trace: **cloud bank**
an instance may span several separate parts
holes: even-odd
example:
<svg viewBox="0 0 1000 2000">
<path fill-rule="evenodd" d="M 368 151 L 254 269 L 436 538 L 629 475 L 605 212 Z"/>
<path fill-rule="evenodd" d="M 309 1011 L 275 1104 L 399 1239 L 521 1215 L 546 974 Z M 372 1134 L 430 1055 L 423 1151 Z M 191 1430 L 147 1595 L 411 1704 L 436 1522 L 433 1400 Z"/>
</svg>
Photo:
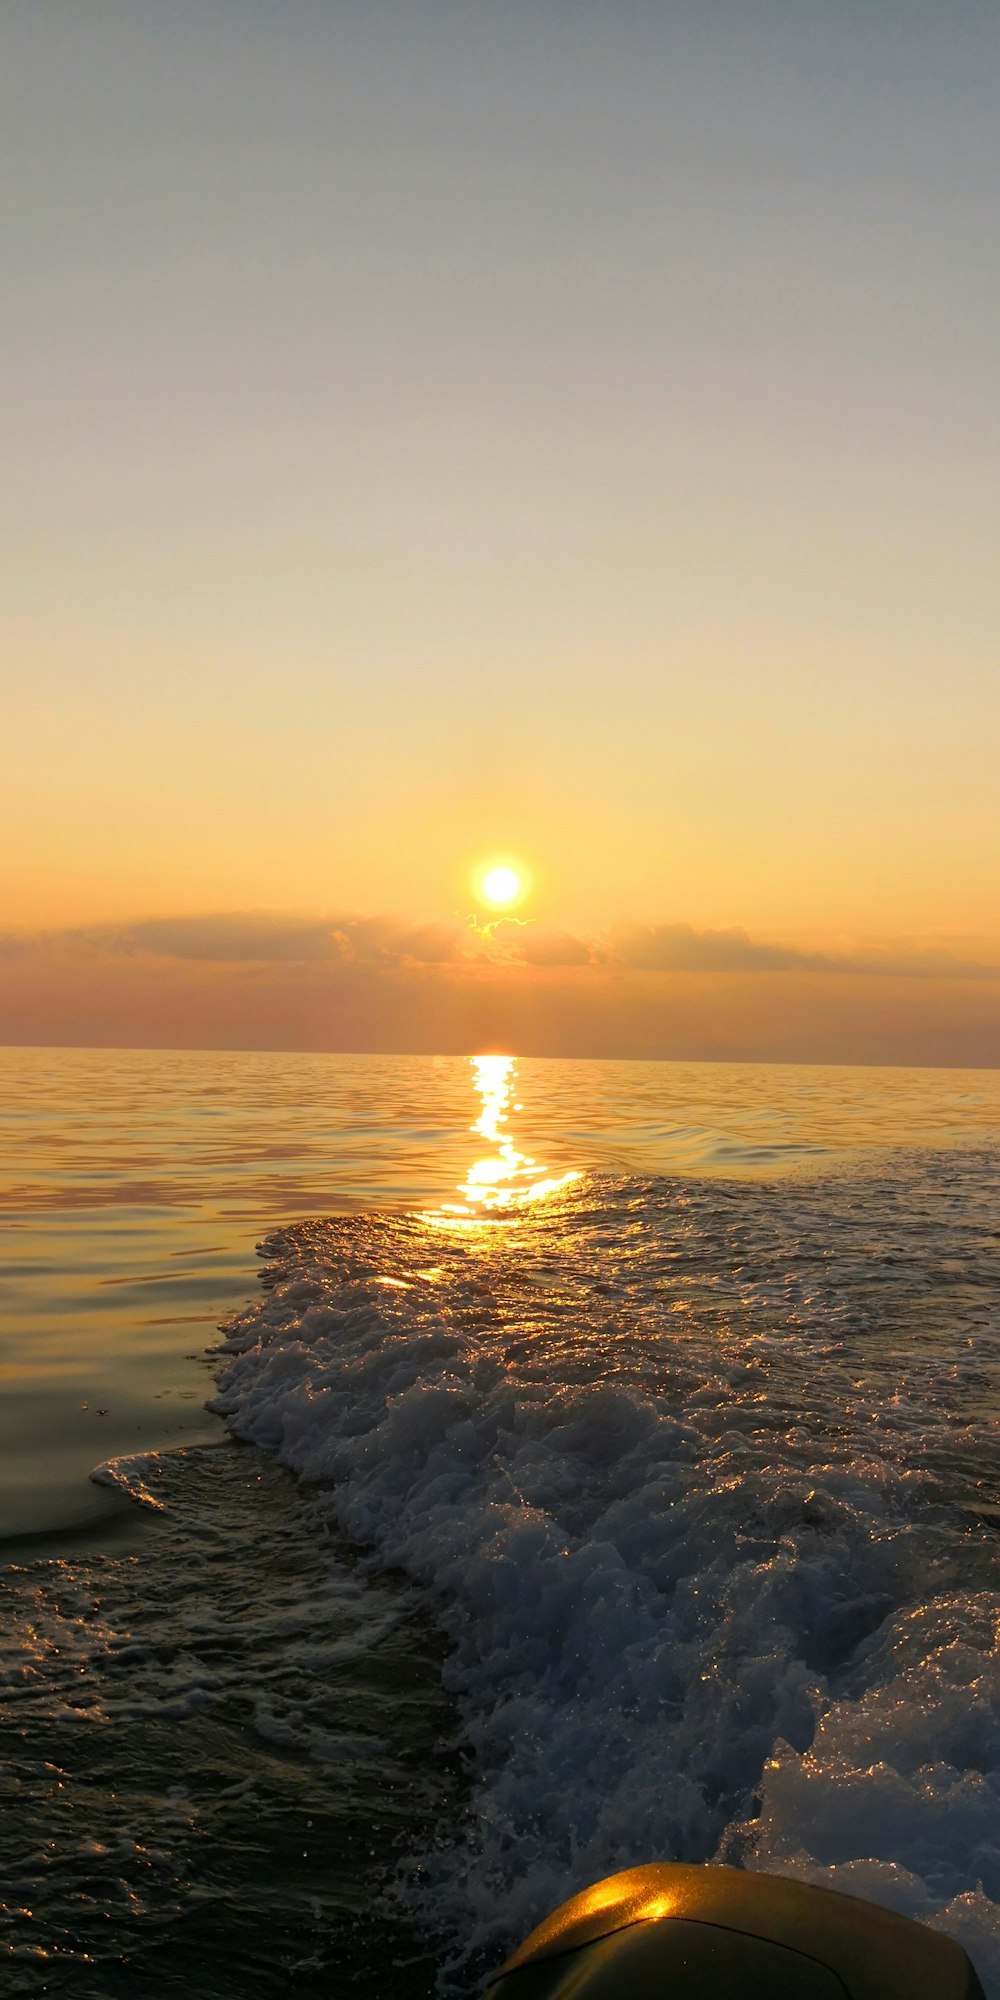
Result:
<svg viewBox="0 0 1000 2000">
<path fill-rule="evenodd" d="M 0 958 L 159 959 L 221 964 L 318 964 L 380 968 L 432 965 L 555 968 L 590 967 L 641 972 L 811 972 L 886 977 L 1000 981 L 1000 957 L 975 959 L 946 949 L 899 943 L 827 954 L 755 940 L 742 928 L 697 930 L 688 924 L 622 925 L 588 939 L 520 919 L 501 919 L 484 926 L 457 920 L 414 927 L 389 917 L 298 918 L 281 913 L 254 912 L 151 918 L 119 924 L 33 932 L 0 930 Z"/>
<path fill-rule="evenodd" d="M 387 916 L 300 917 L 268 912 L 226 912 L 38 932 L 0 932 L 0 1041 L 72 1044 L 397 1050 L 460 1053 L 495 1044 L 537 1054 L 1000 1064 L 1000 952 L 965 953 L 906 941 L 825 953 L 754 938 L 742 929 L 698 930 L 688 924 L 629 924 L 587 938 L 515 918 L 483 926 L 457 920 L 416 926 Z"/>
</svg>

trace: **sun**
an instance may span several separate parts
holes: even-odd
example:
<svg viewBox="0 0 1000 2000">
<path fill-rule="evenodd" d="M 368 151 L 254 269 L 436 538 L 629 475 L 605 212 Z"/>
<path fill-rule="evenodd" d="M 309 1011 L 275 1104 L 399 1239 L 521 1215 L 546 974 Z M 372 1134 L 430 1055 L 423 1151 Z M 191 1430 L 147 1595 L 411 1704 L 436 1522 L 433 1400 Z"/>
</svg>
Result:
<svg viewBox="0 0 1000 2000">
<path fill-rule="evenodd" d="M 520 895 L 522 886 L 521 879 L 516 870 L 508 866 L 501 865 L 489 869 L 482 879 L 482 890 L 486 900 L 496 907 L 507 906 L 513 903 Z"/>
<path fill-rule="evenodd" d="M 512 861 L 494 861 L 483 863 L 475 872 L 474 883 L 478 900 L 496 910 L 510 910 L 524 900 L 531 883 L 525 869 Z"/>
</svg>

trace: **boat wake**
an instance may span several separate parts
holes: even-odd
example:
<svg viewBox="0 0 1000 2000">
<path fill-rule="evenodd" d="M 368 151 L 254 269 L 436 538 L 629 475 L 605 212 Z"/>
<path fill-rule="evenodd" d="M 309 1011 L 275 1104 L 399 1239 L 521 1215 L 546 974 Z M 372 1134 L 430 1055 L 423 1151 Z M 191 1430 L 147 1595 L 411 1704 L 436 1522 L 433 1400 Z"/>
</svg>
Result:
<svg viewBox="0 0 1000 2000">
<path fill-rule="evenodd" d="M 646 1859 L 733 1860 L 862 1893 L 952 1932 L 970 1949 L 990 1993 L 1000 1996 L 1000 1674 L 995 1472 L 1000 1256 L 994 1227 L 999 1174 L 993 1153 L 905 1155 L 861 1175 L 766 1183 L 588 1179 L 555 1190 L 544 1203 L 479 1229 L 421 1216 L 366 1216 L 300 1224 L 269 1239 L 263 1297 L 227 1328 L 217 1407 L 237 1435 L 266 1448 L 312 1485 L 313 1510 L 418 1585 L 450 1641 L 444 1683 L 458 1701 L 473 1769 L 472 1815 L 422 1858 L 417 1895 L 448 1927 L 453 1990 L 462 1992 L 552 1905 L 599 1876 Z"/>
</svg>

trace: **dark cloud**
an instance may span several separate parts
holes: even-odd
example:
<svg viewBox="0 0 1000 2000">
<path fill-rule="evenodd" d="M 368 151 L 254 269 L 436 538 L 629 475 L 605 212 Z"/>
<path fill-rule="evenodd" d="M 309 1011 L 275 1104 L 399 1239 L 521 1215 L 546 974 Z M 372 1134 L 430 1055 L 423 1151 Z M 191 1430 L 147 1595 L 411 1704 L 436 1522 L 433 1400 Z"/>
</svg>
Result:
<svg viewBox="0 0 1000 2000">
<path fill-rule="evenodd" d="M 803 972 L 878 977 L 977 980 L 994 980 L 1000 976 L 1000 965 L 950 951 L 901 941 L 834 953 L 804 950 L 752 939 L 742 928 L 699 931 L 688 925 L 634 925 L 618 927 L 605 937 L 603 949 L 593 953 L 606 964 L 637 971 L 662 972 Z"/>
<path fill-rule="evenodd" d="M 588 943 L 568 933 L 531 930 L 522 938 L 518 955 L 525 964 L 540 967 L 564 967 L 581 966 L 593 962 L 593 951 Z"/>
<path fill-rule="evenodd" d="M 171 918 L 152 918 L 112 925 L 105 924 L 34 932 L 18 931 L 0 932 L 0 955 L 10 957 L 36 956 L 102 959 L 147 957 L 193 962 L 270 963 L 316 961 L 338 956 L 341 949 L 329 923 L 254 912 Z"/>
<path fill-rule="evenodd" d="M 127 923 L 39 933 L 0 933 L 0 954 L 13 955 L 53 951 L 74 956 L 141 956 L 212 964 L 350 963 L 369 966 L 410 961 L 425 964 L 444 964 L 458 957 L 463 933 L 460 924 L 405 926 L 389 918 L 348 916 L 325 920 L 289 917 L 280 913 L 250 912 L 145 919 Z"/>
<path fill-rule="evenodd" d="M 267 913 L 223 914 L 200 917 L 149 919 L 90 936 L 114 950 L 150 953 L 157 956 L 206 961 L 275 962 L 314 960 L 335 956 L 338 950 L 329 925 L 314 920 L 298 921 Z"/>
<path fill-rule="evenodd" d="M 808 963 L 867 975 L 926 979 L 995 980 L 1000 976 L 1000 964 L 968 957 L 945 949 L 897 943 L 867 948 L 825 960 L 816 957 Z"/>
<path fill-rule="evenodd" d="M 829 969 L 829 961 L 811 957 L 793 949 L 754 941 L 741 929 L 698 931 L 686 924 L 622 926 L 609 934 L 607 953 L 609 961 L 634 970 L 659 971 L 703 970 L 718 971 L 765 970 L 800 970 L 814 964 Z"/>
<path fill-rule="evenodd" d="M 418 964 L 437 964 L 452 963 L 461 956 L 461 949 L 464 933 L 459 925 L 427 925 L 403 932 L 395 939 L 395 954 Z"/>
</svg>

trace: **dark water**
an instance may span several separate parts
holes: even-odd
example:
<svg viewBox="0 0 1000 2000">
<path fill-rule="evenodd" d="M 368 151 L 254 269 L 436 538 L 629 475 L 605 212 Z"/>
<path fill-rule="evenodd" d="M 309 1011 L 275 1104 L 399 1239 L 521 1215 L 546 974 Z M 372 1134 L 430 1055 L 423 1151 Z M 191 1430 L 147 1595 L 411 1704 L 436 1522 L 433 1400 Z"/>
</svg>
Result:
<svg viewBox="0 0 1000 2000">
<path fill-rule="evenodd" d="M 166 1513 L 134 1554 L 54 1559 L 8 1570 L 2 1579 L 4 1760 L 0 1780 L 1 1939 L 6 1962 L 3 1990 L 12 1994 L 276 1996 L 370 1989 L 368 1968 L 393 1966 L 393 1986 L 403 1997 L 433 1990 L 434 1937 L 418 1931 L 384 1889 L 415 1844 L 432 1849 L 441 1821 L 461 1818 L 463 1787 L 455 1712 L 439 1685 L 444 1644 L 400 1579 L 364 1579 L 353 1551 L 325 1525 L 318 1533 L 297 1483 L 254 1451 L 223 1445 L 188 1448 L 162 1458 L 158 1484 Z"/>
</svg>

